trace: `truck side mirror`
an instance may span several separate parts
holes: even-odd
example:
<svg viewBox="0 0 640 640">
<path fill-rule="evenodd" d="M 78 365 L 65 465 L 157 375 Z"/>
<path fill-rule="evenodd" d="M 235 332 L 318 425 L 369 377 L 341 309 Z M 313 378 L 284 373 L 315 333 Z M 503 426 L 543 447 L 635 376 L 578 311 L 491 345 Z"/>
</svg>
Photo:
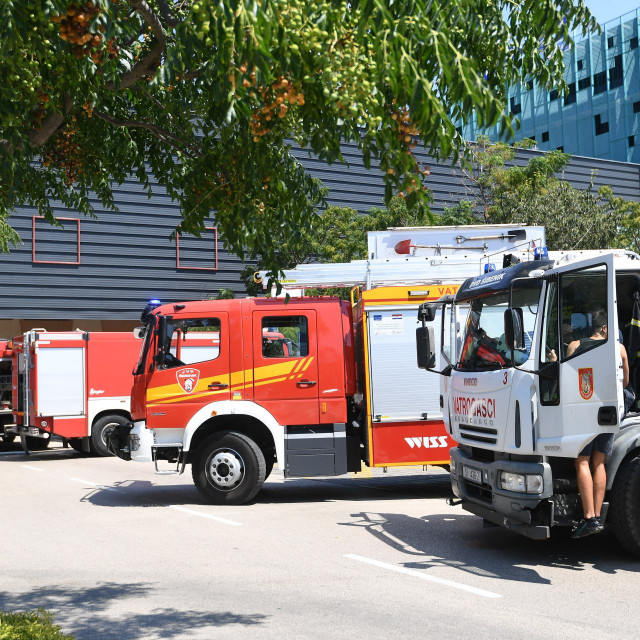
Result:
<svg viewBox="0 0 640 640">
<path fill-rule="evenodd" d="M 516 307 L 514 308 L 508 308 L 504 313 L 504 321 L 505 343 L 508 349 L 513 350 L 520 350 L 524 348 L 525 344 L 524 324 L 523 319 L 523 313 L 521 308 Z"/>
<path fill-rule="evenodd" d="M 133 335 L 135 339 L 142 339 L 146 336 L 147 326 L 145 325 L 141 325 L 133 329 Z"/>
<path fill-rule="evenodd" d="M 434 369 L 436 362 L 436 358 L 435 354 L 432 350 L 434 342 L 434 328 L 425 326 L 416 328 L 416 337 L 417 359 L 418 368 L 423 369 Z"/>
<path fill-rule="evenodd" d="M 437 305 L 428 303 L 424 303 L 418 307 L 418 320 L 425 322 L 431 322 L 435 319 L 436 315 Z"/>
</svg>

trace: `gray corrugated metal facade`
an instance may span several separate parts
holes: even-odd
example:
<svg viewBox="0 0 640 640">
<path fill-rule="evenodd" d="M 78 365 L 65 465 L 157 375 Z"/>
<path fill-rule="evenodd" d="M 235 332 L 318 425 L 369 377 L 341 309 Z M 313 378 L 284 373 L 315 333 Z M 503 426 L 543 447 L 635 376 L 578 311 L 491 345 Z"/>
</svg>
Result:
<svg viewBox="0 0 640 640">
<path fill-rule="evenodd" d="M 25 208 L 16 211 L 10 221 L 25 243 L 8 254 L 0 255 L 2 274 L 2 301 L 0 319 L 61 319 L 136 320 L 147 299 L 158 298 L 165 302 L 212 297 L 223 287 L 243 295 L 244 289 L 239 274 L 243 266 L 238 258 L 224 249 L 221 238 L 216 244 L 213 230 L 202 239 L 184 237 L 180 239 L 180 264 L 178 269 L 176 242 L 169 237 L 180 220 L 179 210 L 160 186 L 154 186 L 155 195 L 150 201 L 137 182 L 129 181 L 118 188 L 115 197 L 120 212 L 105 211 L 95 202 L 97 219 L 84 218 L 78 212 L 56 207 L 56 216 L 67 219 L 62 230 L 35 218 L 37 211 Z M 313 176 L 320 178 L 329 189 L 328 203 L 354 208 L 363 213 L 383 203 L 384 186 L 379 169 L 366 170 L 355 145 L 344 145 L 344 155 L 349 165 L 326 165 L 300 150 L 293 152 Z M 640 200 L 640 165 L 575 157 L 564 175 L 574 186 L 587 187 L 592 170 L 598 170 L 596 185 L 609 184 L 617 195 L 633 200 Z M 430 162 L 431 172 L 428 181 L 434 197 L 433 211 L 437 213 L 461 199 L 474 199 L 470 184 L 464 184 L 460 172 L 443 163 Z M 515 164 L 524 164 L 540 151 L 518 151 Z M 78 223 L 80 227 L 80 243 L 78 248 Z"/>
</svg>

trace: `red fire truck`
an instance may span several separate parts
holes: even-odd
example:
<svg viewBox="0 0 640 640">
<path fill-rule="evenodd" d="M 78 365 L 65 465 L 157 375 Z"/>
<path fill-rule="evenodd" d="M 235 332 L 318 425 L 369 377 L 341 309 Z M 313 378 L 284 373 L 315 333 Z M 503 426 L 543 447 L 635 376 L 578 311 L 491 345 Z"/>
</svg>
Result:
<svg viewBox="0 0 640 640">
<path fill-rule="evenodd" d="M 48 446 L 51 435 L 62 436 L 75 450 L 108 456 L 104 435 L 117 424 L 127 424 L 130 419 L 130 397 L 132 382 L 132 365 L 139 350 L 139 341 L 130 333 L 86 332 L 81 331 L 53 332 L 35 329 L 13 339 L 12 352 L 12 407 L 15 424 L 4 426 L 4 438 L 21 435 L 25 450 L 41 450 Z"/>
<path fill-rule="evenodd" d="M 9 425 L 13 422 L 11 407 L 11 341 L 7 340 L 0 340 L 0 434 L 4 443 L 11 443 L 16 436 L 12 434 L 5 434 L 4 429 L 5 425 Z"/>
<path fill-rule="evenodd" d="M 371 467 L 448 464 L 452 441 L 444 428 L 439 387 L 417 365 L 415 347 L 418 305 L 455 293 L 463 280 L 482 269 L 491 252 L 545 241 L 543 228 L 477 227 L 395 230 L 370 235 L 370 260 L 341 265 L 307 265 L 285 274 L 284 283 L 291 288 L 355 285 L 351 303 L 328 297 L 270 298 L 149 304 L 142 315 L 144 341 L 134 375 L 131 410 L 134 424 L 117 426 L 108 437 L 109 450 L 125 460 L 153 462 L 157 471 L 181 473 L 190 462 L 194 483 L 206 499 L 214 503 L 241 504 L 255 497 L 276 461 L 287 477 L 331 476 L 361 470 L 362 462 Z M 213 355 L 189 360 L 182 356 L 187 339 L 198 332 L 213 332 L 219 336 L 219 346 Z"/>
</svg>

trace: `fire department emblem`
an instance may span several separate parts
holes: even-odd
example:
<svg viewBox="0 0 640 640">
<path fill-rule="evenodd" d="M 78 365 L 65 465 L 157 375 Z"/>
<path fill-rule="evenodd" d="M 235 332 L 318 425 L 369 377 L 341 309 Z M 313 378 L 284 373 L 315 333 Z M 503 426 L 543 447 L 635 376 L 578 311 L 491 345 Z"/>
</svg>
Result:
<svg viewBox="0 0 640 640">
<path fill-rule="evenodd" d="M 593 368 L 582 368 L 578 370 L 579 384 L 579 388 L 580 394 L 583 399 L 587 400 L 591 398 L 593 394 Z"/>
<path fill-rule="evenodd" d="M 196 369 L 188 367 L 186 368 L 179 369 L 176 373 L 177 382 L 184 391 L 189 394 L 196 388 L 200 375 L 200 371 Z"/>
</svg>

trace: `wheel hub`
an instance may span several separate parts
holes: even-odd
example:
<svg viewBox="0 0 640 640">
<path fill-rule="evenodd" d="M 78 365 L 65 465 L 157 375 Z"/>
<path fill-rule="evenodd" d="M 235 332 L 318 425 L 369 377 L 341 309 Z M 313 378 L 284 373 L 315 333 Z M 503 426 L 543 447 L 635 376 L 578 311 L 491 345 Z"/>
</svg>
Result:
<svg viewBox="0 0 640 640">
<path fill-rule="evenodd" d="M 223 449 L 215 451 L 210 457 L 207 467 L 207 476 L 209 481 L 218 489 L 224 491 L 230 491 L 238 487 L 244 478 L 245 468 L 243 459 L 237 452 L 231 449 Z"/>
</svg>

